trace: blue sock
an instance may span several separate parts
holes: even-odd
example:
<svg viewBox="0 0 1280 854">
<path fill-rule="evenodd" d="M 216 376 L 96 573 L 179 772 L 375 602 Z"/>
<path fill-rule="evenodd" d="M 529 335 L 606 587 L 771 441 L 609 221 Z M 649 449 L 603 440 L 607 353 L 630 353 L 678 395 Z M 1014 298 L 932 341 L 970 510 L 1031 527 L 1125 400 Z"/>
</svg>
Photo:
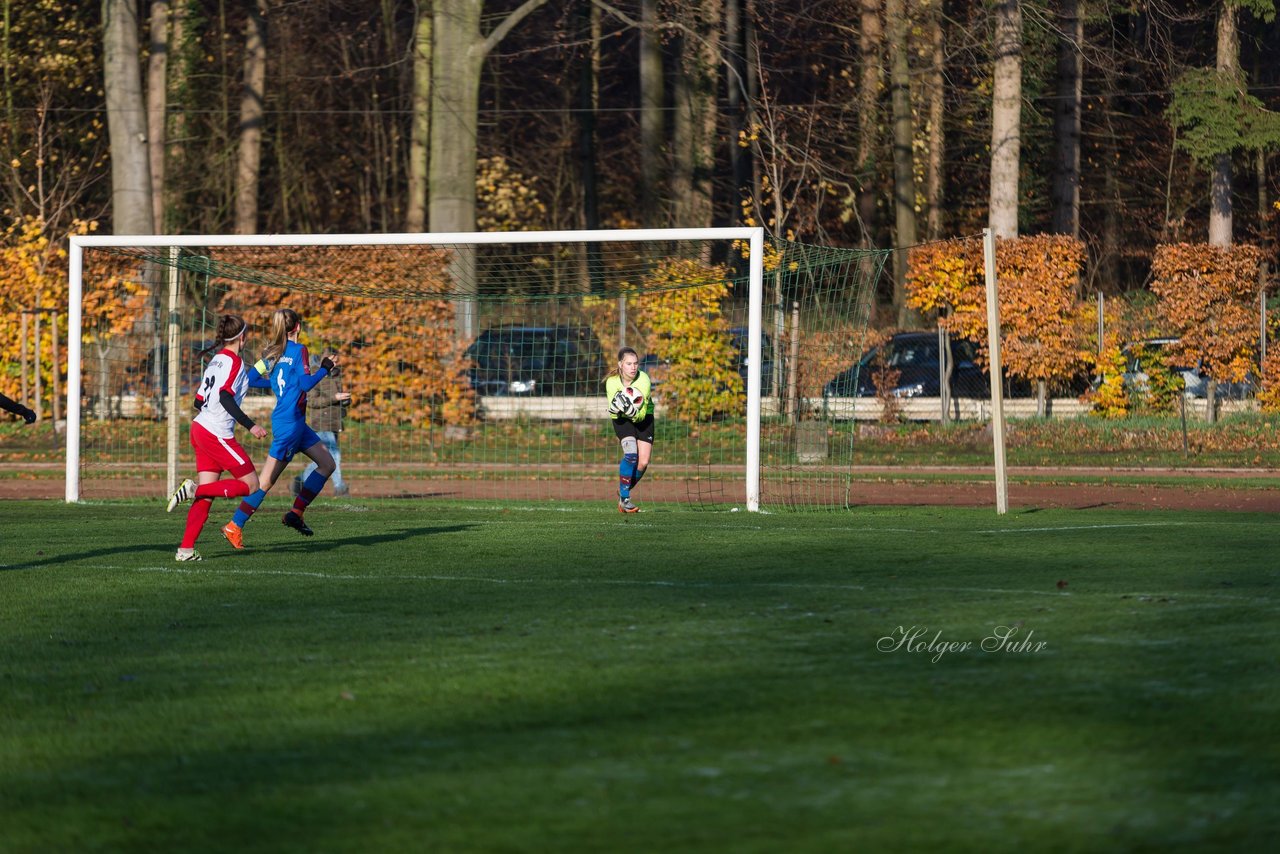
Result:
<svg viewBox="0 0 1280 854">
<path fill-rule="evenodd" d="M 645 473 L 646 469 L 640 469 L 637 467 L 631 481 L 631 487 L 634 488 L 640 481 Z"/>
<path fill-rule="evenodd" d="M 638 454 L 624 454 L 619 466 L 619 496 L 624 499 L 629 498 L 630 489 L 632 485 L 635 472 L 638 462 Z"/>
<path fill-rule="evenodd" d="M 238 526 L 243 528 L 252 515 L 255 513 L 265 498 L 266 492 L 260 488 L 258 490 L 242 499 L 242 501 L 234 516 L 232 521 Z"/>
<path fill-rule="evenodd" d="M 328 475 L 323 475 L 317 470 L 308 475 L 304 482 L 294 503 L 294 510 L 300 512 L 306 508 L 322 490 L 328 479 Z"/>
</svg>

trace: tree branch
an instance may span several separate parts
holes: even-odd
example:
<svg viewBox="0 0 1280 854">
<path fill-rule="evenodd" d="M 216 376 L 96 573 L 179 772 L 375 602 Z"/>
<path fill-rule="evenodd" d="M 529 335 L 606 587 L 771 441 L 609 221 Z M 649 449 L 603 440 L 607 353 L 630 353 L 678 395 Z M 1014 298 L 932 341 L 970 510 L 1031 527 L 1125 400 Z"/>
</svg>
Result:
<svg viewBox="0 0 1280 854">
<path fill-rule="evenodd" d="M 527 0 L 522 5 L 513 11 L 490 33 L 481 46 L 478 60 L 486 56 L 505 38 L 508 33 L 526 17 L 538 8 L 546 4 L 547 0 Z"/>
</svg>

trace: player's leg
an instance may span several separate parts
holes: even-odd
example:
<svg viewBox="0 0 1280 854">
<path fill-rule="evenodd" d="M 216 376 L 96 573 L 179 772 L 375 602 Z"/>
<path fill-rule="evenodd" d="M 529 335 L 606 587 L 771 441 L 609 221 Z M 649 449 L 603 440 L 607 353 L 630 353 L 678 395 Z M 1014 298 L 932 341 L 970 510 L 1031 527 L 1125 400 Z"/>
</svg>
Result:
<svg viewBox="0 0 1280 854">
<path fill-rule="evenodd" d="M 311 536 L 313 532 L 302 518 L 309 505 L 320 493 L 335 467 L 335 463 L 324 443 L 317 438 L 315 442 L 303 449 L 303 453 L 315 462 L 316 468 L 303 483 L 291 509 L 282 517 L 282 523 L 298 531 L 305 536 Z"/>
<path fill-rule="evenodd" d="M 291 483 L 291 493 L 296 498 L 300 492 L 306 479 L 317 470 L 317 465 L 313 460 L 309 460 L 308 463 L 301 473 L 294 477 Z"/>
<path fill-rule="evenodd" d="M 189 481 L 192 504 L 188 511 L 183 540 L 176 556 L 177 560 L 201 560 L 194 546 L 208 517 L 214 498 L 248 494 L 250 478 L 256 486 L 256 476 L 250 457 L 233 437 L 218 437 L 199 424 L 193 422 L 190 433 L 190 441 L 195 453 L 198 484 Z M 234 476 L 228 479 L 220 478 L 224 470 Z"/>
<path fill-rule="evenodd" d="M 619 509 L 623 512 L 633 512 L 637 509 L 630 499 L 630 493 L 639 459 L 638 442 L 634 435 L 627 435 L 621 438 L 622 457 L 619 463 Z"/>
<path fill-rule="evenodd" d="M 258 481 L 257 488 L 245 495 L 236 510 L 232 520 L 222 528 L 222 533 L 235 549 L 243 549 L 243 528 L 257 511 L 270 490 L 288 463 L 288 459 L 278 459 L 274 456 L 268 456 L 260 475 L 254 478 Z"/>
<path fill-rule="evenodd" d="M 311 459 L 312 465 L 308 467 L 309 473 L 304 479 L 295 501 L 294 508 L 300 515 L 321 492 L 325 484 L 336 469 L 336 463 L 327 445 L 319 434 L 307 428 L 301 439 L 302 453 Z"/>
<path fill-rule="evenodd" d="M 638 456 L 636 469 L 632 481 L 631 485 L 633 489 L 639 483 L 647 469 L 651 458 L 653 445 L 651 441 L 647 442 L 642 437 L 638 441 Z"/>
<path fill-rule="evenodd" d="M 654 415 L 650 414 L 636 425 L 636 436 L 638 444 L 637 463 L 631 484 L 632 490 L 639 483 L 648 467 L 651 457 L 655 433 L 655 422 Z"/>
<path fill-rule="evenodd" d="M 210 513 L 213 501 L 212 496 L 198 496 L 193 499 L 187 514 L 183 537 L 174 559 L 180 561 L 196 561 L 202 559 L 194 547 Z M 222 471 L 202 470 L 197 473 L 198 484 L 197 491 L 202 487 L 217 483 Z"/>
</svg>

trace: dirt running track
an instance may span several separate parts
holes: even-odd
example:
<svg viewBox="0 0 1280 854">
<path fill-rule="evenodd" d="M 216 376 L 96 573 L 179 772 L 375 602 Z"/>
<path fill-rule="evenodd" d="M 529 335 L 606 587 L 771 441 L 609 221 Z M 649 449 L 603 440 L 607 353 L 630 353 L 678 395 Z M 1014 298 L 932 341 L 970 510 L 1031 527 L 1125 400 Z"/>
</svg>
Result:
<svg viewBox="0 0 1280 854">
<path fill-rule="evenodd" d="M 1280 513 L 1280 470 L 1219 470 L 1010 469 L 1009 500 L 1010 510 L 1040 508 L 1204 509 Z M 500 482 L 447 478 L 428 478 L 392 480 L 360 479 L 358 471 L 350 471 L 352 499 L 373 498 L 540 500 L 613 500 L 612 483 L 606 472 L 598 479 L 559 479 L 544 476 L 534 480 Z M 991 481 L 966 480 L 991 474 L 985 469 L 909 470 L 887 467 L 858 468 L 847 499 L 854 505 L 995 506 L 995 488 Z M 745 501 L 742 482 L 731 478 L 700 480 L 663 476 L 658 466 L 635 493 L 637 502 L 672 502 L 709 507 L 740 505 Z M 164 498 L 163 482 L 158 480 L 86 478 L 82 484 L 82 498 L 91 500 L 133 497 Z M 0 499 L 63 499 L 63 481 L 42 472 L 40 477 L 0 477 Z M 762 488 L 765 505 L 805 498 L 812 484 L 766 482 Z M 1109 476 L 1155 481 L 1147 484 L 1071 483 L 1073 477 L 1105 478 Z M 903 479 L 910 475 L 946 473 L 948 481 Z M 1249 478 L 1248 486 L 1232 487 L 1231 480 Z M 275 491 L 287 497 L 286 484 L 279 484 Z M 1046 478 L 1062 479 L 1063 483 L 1045 482 Z M 1162 477 L 1181 481 L 1160 483 Z"/>
</svg>

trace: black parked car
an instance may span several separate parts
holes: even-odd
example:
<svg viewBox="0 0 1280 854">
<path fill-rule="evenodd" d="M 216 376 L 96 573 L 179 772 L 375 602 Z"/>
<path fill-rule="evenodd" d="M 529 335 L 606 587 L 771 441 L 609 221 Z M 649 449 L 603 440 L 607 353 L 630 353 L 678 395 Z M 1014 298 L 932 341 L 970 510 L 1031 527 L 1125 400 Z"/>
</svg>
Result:
<svg viewBox="0 0 1280 854">
<path fill-rule="evenodd" d="M 880 366 L 887 366 L 901 372 L 892 393 L 899 398 L 940 397 L 939 359 L 940 351 L 937 332 L 899 332 L 883 344 L 867 351 L 855 365 L 835 376 L 824 387 L 824 397 L 872 397 L 876 395 L 874 376 Z M 968 340 L 951 338 L 950 345 L 953 368 L 951 380 L 952 397 L 980 398 L 989 396 L 988 375 L 975 363 L 975 346 Z"/>
<path fill-rule="evenodd" d="M 483 330 L 464 354 L 471 362 L 469 377 L 472 387 L 482 396 L 540 395 L 571 396 L 598 393 L 606 370 L 604 357 L 598 341 L 589 328 L 576 326 L 506 326 Z"/>
</svg>

